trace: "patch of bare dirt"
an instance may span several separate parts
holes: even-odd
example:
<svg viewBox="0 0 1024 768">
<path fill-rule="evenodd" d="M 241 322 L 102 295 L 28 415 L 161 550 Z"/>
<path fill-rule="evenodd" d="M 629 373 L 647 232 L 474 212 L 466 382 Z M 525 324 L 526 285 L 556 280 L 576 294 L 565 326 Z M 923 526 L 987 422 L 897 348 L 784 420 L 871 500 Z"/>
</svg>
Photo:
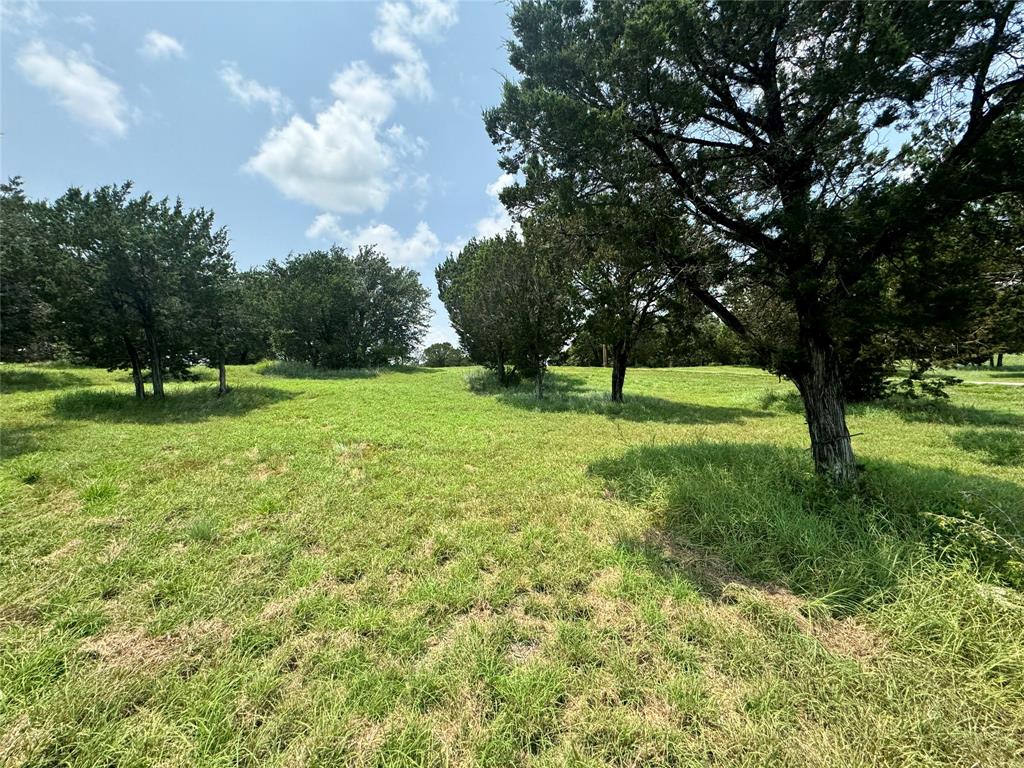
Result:
<svg viewBox="0 0 1024 768">
<path fill-rule="evenodd" d="M 257 465 L 250 474 L 250 477 L 255 480 L 261 482 L 265 481 L 272 477 L 279 476 L 287 473 L 288 469 L 287 462 L 282 461 L 274 463 L 268 463 L 264 462 Z"/>
<path fill-rule="evenodd" d="M 141 628 L 126 629 L 115 629 L 85 640 L 79 647 L 80 652 L 109 668 L 140 674 L 155 674 L 172 661 L 197 660 L 210 657 L 227 645 L 231 637 L 231 629 L 223 620 L 215 618 L 194 623 L 159 636 L 151 635 Z"/>
<path fill-rule="evenodd" d="M 80 549 L 84 542 L 82 539 L 75 538 L 67 542 L 38 560 L 41 563 L 47 564 L 59 561 L 71 556 Z"/>
<path fill-rule="evenodd" d="M 0 737 L 0 764 L 12 768 L 28 765 L 33 754 L 45 739 L 45 731 L 33 725 L 28 715 L 23 713 L 11 723 L 7 730 Z"/>
<path fill-rule="evenodd" d="M 317 595 L 324 595 L 352 601 L 357 600 L 359 593 L 359 587 L 357 582 L 346 582 L 340 581 L 331 574 L 325 573 L 312 583 L 305 587 L 270 601 L 265 605 L 260 614 L 260 619 L 264 621 L 272 621 L 290 616 L 299 602 L 303 599 Z"/>
<path fill-rule="evenodd" d="M 647 542 L 660 548 L 671 562 L 682 569 L 710 596 L 722 604 L 734 604 L 741 600 L 759 600 L 791 618 L 800 631 L 815 638 L 827 651 L 862 662 L 870 662 L 884 649 L 884 639 L 855 617 L 837 619 L 812 610 L 808 601 L 781 586 L 763 583 L 744 577 L 722 561 L 707 553 L 680 545 L 663 534 L 651 532 Z"/>
</svg>

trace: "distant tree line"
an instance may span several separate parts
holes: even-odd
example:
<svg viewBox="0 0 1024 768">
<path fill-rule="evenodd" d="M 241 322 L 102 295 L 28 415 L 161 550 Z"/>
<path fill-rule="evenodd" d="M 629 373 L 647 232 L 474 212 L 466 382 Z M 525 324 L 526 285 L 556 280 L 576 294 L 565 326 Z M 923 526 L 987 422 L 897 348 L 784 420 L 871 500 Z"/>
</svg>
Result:
<svg viewBox="0 0 1024 768">
<path fill-rule="evenodd" d="M 79 362 L 131 371 L 137 397 L 145 397 L 147 378 L 154 396 L 162 397 L 165 379 L 187 376 L 190 367 L 201 364 L 219 369 L 219 392 L 227 392 L 226 364 L 249 363 L 271 356 L 329 367 L 381 366 L 411 359 L 429 321 L 428 294 L 412 270 L 393 266 L 370 245 L 351 255 L 339 247 L 289 256 L 282 262 L 272 261 L 264 267 L 239 272 L 231 252 L 227 230 L 215 227 L 213 211 L 186 208 L 181 201 L 157 200 L 149 193 L 133 196 L 130 182 L 85 192 L 74 187 L 52 203 L 27 199 L 20 178 L 0 186 L 0 358 L 10 361 L 66 357 Z"/>
</svg>

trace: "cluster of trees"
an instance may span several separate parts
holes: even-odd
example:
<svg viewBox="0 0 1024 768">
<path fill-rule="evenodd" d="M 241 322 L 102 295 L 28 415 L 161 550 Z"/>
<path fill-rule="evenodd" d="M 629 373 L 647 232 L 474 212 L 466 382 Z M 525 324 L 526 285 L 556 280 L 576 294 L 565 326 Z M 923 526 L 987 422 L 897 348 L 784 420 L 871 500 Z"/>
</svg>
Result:
<svg viewBox="0 0 1024 768">
<path fill-rule="evenodd" d="M 520 76 L 505 83 L 501 104 L 484 115 L 488 132 L 500 151 L 502 168 L 524 180 L 502 192 L 502 201 L 522 220 L 526 252 L 574 252 L 574 287 L 588 297 L 592 331 L 624 362 L 637 334 L 683 292 L 741 340 L 751 360 L 793 381 L 802 397 L 816 469 L 840 485 L 855 480 L 857 468 L 845 411 L 849 399 L 878 396 L 898 360 L 913 359 L 919 371 L 935 360 L 1021 348 L 1021 196 L 1024 191 L 1024 22 L 1016 0 L 970 3 L 651 2 L 647 0 L 552 3 L 524 0 L 513 11 L 509 60 Z M 454 287 L 478 250 L 499 247 L 494 243 L 473 243 L 437 275 L 450 280 L 447 300 L 468 353 L 500 367 L 509 357 L 510 336 L 464 321 L 491 289 L 485 275 L 470 292 Z M 543 235 L 531 242 L 530 220 Z"/>
<path fill-rule="evenodd" d="M 149 379 L 153 396 L 163 397 L 165 378 L 187 376 L 191 366 L 203 364 L 219 369 L 219 392 L 227 392 L 226 363 L 250 363 L 271 355 L 328 367 L 361 367 L 409 360 L 425 329 L 429 315 L 427 293 L 412 270 L 393 267 L 370 246 L 350 255 L 339 248 L 290 256 L 283 262 L 240 273 L 235 266 L 226 229 L 214 227 L 214 213 L 205 209 L 187 210 L 181 201 L 156 200 L 149 193 L 133 197 L 130 182 L 86 192 L 74 187 L 52 203 L 27 199 L 19 178 L 0 187 L 0 223 L 3 229 L 0 284 L 0 355 L 6 360 L 50 358 L 63 355 L 80 362 L 131 371 L 137 397 L 146 397 L 145 380 Z"/>
<path fill-rule="evenodd" d="M 460 348 L 455 346 L 448 342 L 439 342 L 427 346 L 421 354 L 421 364 L 427 367 L 456 367 L 468 365 L 472 362 L 468 355 Z"/>
</svg>

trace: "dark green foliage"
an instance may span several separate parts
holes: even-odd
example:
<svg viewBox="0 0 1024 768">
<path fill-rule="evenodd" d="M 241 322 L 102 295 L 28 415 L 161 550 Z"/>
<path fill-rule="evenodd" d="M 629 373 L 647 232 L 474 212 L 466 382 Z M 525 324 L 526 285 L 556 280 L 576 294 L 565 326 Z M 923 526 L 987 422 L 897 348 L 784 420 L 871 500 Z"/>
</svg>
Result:
<svg viewBox="0 0 1024 768">
<path fill-rule="evenodd" d="M 442 342 L 428 345 L 421 354 L 422 364 L 427 367 L 454 367 L 467 365 L 471 362 L 469 356 L 462 350 L 447 342 Z"/>
<path fill-rule="evenodd" d="M 410 359 L 424 332 L 429 315 L 427 304 L 428 294 L 414 271 L 403 267 L 393 267 L 372 248 L 362 247 L 353 257 L 337 246 L 327 251 L 317 251 L 291 256 L 282 264 L 272 262 L 267 266 L 271 276 L 274 313 L 273 347 L 279 357 L 328 368 L 362 368 L 400 363 Z"/>
<path fill-rule="evenodd" d="M 578 300 L 571 282 L 571 265 L 550 242 L 528 236 L 525 243 L 512 231 L 504 235 L 482 240 L 471 240 L 457 256 L 450 256 L 436 270 L 439 293 L 463 347 L 472 361 L 496 371 L 502 385 L 508 382 L 506 366 L 510 365 L 520 374 L 535 378 L 538 397 L 543 397 L 543 374 L 548 362 L 559 354 L 576 329 L 578 321 Z"/>
<path fill-rule="evenodd" d="M 43 203 L 29 200 L 24 194 L 22 180 L 16 177 L 0 186 L 0 358 L 6 361 L 44 359 L 53 356 L 56 331 L 53 304 L 56 292 L 55 278 L 61 273 L 61 255 L 48 233 L 50 223 L 47 206 Z"/>
<path fill-rule="evenodd" d="M 469 241 L 457 256 L 451 255 L 435 269 L 439 297 L 444 304 L 462 347 L 473 362 L 496 370 L 500 381 L 504 379 L 511 352 L 507 329 L 504 322 L 505 284 L 502 277 L 508 251 L 515 247 L 516 237 L 512 232 L 493 238 Z"/>
<path fill-rule="evenodd" d="M 256 268 L 237 273 L 234 287 L 236 328 L 227 350 L 227 361 L 232 364 L 252 364 L 272 355 L 271 339 L 272 325 L 272 278 L 265 269 Z"/>
<path fill-rule="evenodd" d="M 148 193 L 131 198 L 131 183 L 84 192 L 73 187 L 52 205 L 53 241 L 68 256 L 58 299 L 62 335 L 75 355 L 86 362 L 133 370 L 137 396 L 143 397 L 142 366 L 147 362 L 153 394 L 162 397 L 164 377 L 181 377 L 197 361 L 221 358 L 231 323 L 227 317 L 228 291 L 234 269 L 225 229 L 214 230 L 213 213 L 204 209 L 187 210 L 181 201 L 156 200 Z"/>
</svg>

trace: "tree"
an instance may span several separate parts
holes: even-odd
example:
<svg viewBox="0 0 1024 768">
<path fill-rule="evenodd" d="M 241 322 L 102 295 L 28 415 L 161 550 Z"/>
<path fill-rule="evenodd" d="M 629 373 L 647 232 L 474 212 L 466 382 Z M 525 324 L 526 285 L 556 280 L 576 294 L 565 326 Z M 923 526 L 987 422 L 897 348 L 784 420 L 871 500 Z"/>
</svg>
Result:
<svg viewBox="0 0 1024 768">
<path fill-rule="evenodd" d="M 272 354 L 271 340 L 273 308 L 273 278 L 267 270 L 260 268 L 253 268 L 236 274 L 234 287 L 235 297 L 235 308 L 237 325 L 227 352 L 227 362 L 234 364 L 251 364 L 268 357 Z"/>
<path fill-rule="evenodd" d="M 505 190 L 503 200 L 511 204 L 554 186 L 583 198 L 621 187 L 636 200 L 673 198 L 670 211 L 679 219 L 696 224 L 728 246 L 732 261 L 728 280 L 777 308 L 786 333 L 770 334 L 749 326 L 725 303 L 716 284 L 693 282 L 688 288 L 733 331 L 748 338 L 762 364 L 794 381 L 802 397 L 816 470 L 841 485 L 856 478 L 856 463 L 845 414 L 843 350 L 846 338 L 856 338 L 856 318 L 870 311 L 877 272 L 911 240 L 955 216 L 971 201 L 1020 188 L 1020 108 L 1024 93 L 1021 15 L 1015 2 L 940 4 L 892 2 L 855 3 L 618 1 L 550 4 L 530 0 L 513 12 L 510 62 L 523 76 L 505 84 L 501 105 L 484 115 L 489 133 L 502 152 L 502 168 L 526 173 L 526 190 Z"/>
<path fill-rule="evenodd" d="M 533 215 L 525 225 L 531 241 L 544 242 L 560 251 L 562 260 L 569 265 L 565 275 L 577 286 L 587 315 L 585 323 L 590 335 L 606 347 L 612 364 L 611 400 L 622 403 L 626 370 L 635 347 L 651 330 L 667 308 L 675 274 L 658 239 L 667 236 L 664 228 L 672 222 L 656 221 L 637 207 L 603 195 L 600 200 L 576 207 L 572 213 L 560 213 L 543 209 Z"/>
<path fill-rule="evenodd" d="M 421 354 L 422 364 L 427 367 L 457 367 L 469 364 L 470 360 L 464 351 L 448 342 L 439 342 L 427 346 Z"/>
<path fill-rule="evenodd" d="M 484 239 L 471 239 L 457 255 L 450 255 L 435 270 L 439 296 L 446 308 L 452 325 L 458 335 L 461 345 L 473 362 L 494 370 L 501 384 L 506 385 L 506 366 L 510 361 L 511 350 L 506 318 L 508 252 L 515 247 L 518 241 L 515 232 Z"/>
<path fill-rule="evenodd" d="M 181 201 L 155 200 L 147 193 L 133 199 L 131 182 L 85 192 L 73 187 L 54 203 L 54 241 L 68 258 L 68 265 L 60 290 L 60 312 L 62 332 L 73 352 L 87 361 L 132 370 L 136 396 L 144 398 L 143 359 L 148 359 L 153 396 L 163 397 L 165 375 L 183 375 L 196 360 L 197 352 L 213 338 L 212 315 L 207 311 L 222 283 L 222 276 L 233 269 L 225 230 L 213 230 L 213 213 L 204 209 L 186 210 Z"/>
<path fill-rule="evenodd" d="M 519 371 L 535 379 L 537 399 L 544 397 L 544 377 L 549 360 L 562 351 L 578 326 L 578 299 L 571 280 L 571 265 L 552 244 L 535 236 L 536 231 L 528 227 L 524 230 L 525 242 L 514 240 L 506 243 L 506 268 L 502 277 L 507 295 L 503 305 L 505 313 L 504 324 L 508 332 L 512 360 Z"/>
<path fill-rule="evenodd" d="M 520 373 L 536 379 L 538 397 L 543 397 L 543 382 L 548 360 L 562 350 L 577 325 L 577 300 L 571 284 L 571 264 L 552 240 L 545 238 L 539 229 L 528 225 L 524 241 L 513 231 L 489 238 L 470 241 L 457 256 L 451 256 L 435 269 L 439 293 L 462 345 L 474 362 L 495 370 L 502 386 L 507 383 L 506 365 L 510 364 Z"/>
<path fill-rule="evenodd" d="M 191 246 L 181 252 L 180 260 L 176 263 L 182 300 L 189 308 L 189 334 L 192 350 L 210 366 L 218 369 L 218 395 L 227 394 L 226 364 L 228 356 L 245 328 L 241 291 L 242 286 L 231 255 L 226 229 L 212 230 L 212 214 L 205 214 L 191 221 L 192 236 L 184 238 Z"/>
<path fill-rule="evenodd" d="M 317 251 L 291 256 L 282 264 L 271 262 L 268 266 L 274 284 L 271 291 L 274 308 L 273 346 L 277 354 L 287 359 L 300 360 L 328 368 L 357 368 L 392 364 L 409 359 L 424 333 L 429 316 L 428 295 L 414 271 L 403 267 L 393 267 L 371 247 L 363 247 L 352 257 L 338 246 L 326 251 Z"/>
<path fill-rule="evenodd" d="M 53 304 L 56 290 L 55 276 L 60 274 L 62 254 L 54 246 L 49 231 L 49 209 L 45 203 L 30 200 L 24 195 L 22 179 L 15 177 L 0 186 L 0 321 L 0 356 L 5 360 L 30 360 L 49 356 L 53 348 L 56 330 Z"/>
</svg>

